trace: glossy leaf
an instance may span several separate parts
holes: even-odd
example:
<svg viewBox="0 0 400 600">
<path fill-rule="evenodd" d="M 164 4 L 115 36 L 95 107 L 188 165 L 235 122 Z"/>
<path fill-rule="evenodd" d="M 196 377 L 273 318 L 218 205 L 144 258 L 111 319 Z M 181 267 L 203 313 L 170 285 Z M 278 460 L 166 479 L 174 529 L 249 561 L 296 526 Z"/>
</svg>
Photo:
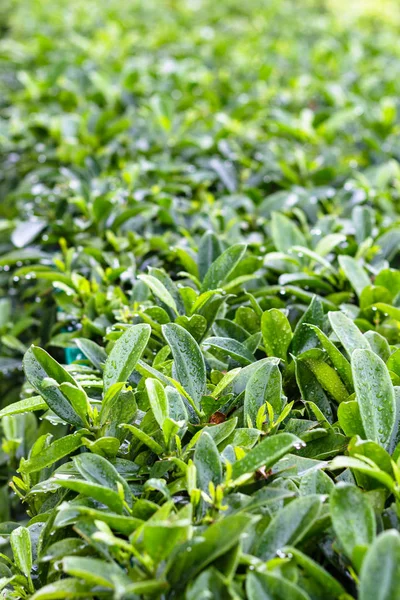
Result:
<svg viewBox="0 0 400 600">
<path fill-rule="evenodd" d="M 295 499 L 279 511 L 256 542 L 254 552 L 256 555 L 264 560 L 274 557 L 277 552 L 281 550 L 287 545 L 296 545 L 303 539 L 312 526 L 319 514 L 321 506 L 320 496 L 310 495 Z"/>
<path fill-rule="evenodd" d="M 297 437 L 291 434 L 283 433 L 274 436 L 265 438 L 253 449 L 249 451 L 245 457 L 234 463 L 232 470 L 232 478 L 237 479 L 245 475 L 250 474 L 262 467 L 268 469 L 286 454 L 296 448 L 300 448 L 302 444 L 301 440 Z"/>
<path fill-rule="evenodd" d="M 280 310 L 275 309 L 271 309 L 263 313 L 261 320 L 261 329 L 263 336 L 264 345 L 268 356 L 277 357 L 286 360 L 287 358 L 287 352 L 293 335 L 290 324 L 287 318 Z"/>
<path fill-rule="evenodd" d="M 398 584 L 400 575 L 400 536 L 397 530 L 389 530 L 380 534 L 370 548 L 364 560 L 360 576 L 360 600 L 399 600 L 400 596 L 400 589 Z"/>
<path fill-rule="evenodd" d="M 198 345 L 190 333 L 178 325 L 174 324 L 167 324 L 162 327 L 163 334 L 171 349 L 173 355 L 176 372 L 178 380 L 197 406 L 198 407 L 202 396 L 205 392 L 206 376 L 204 359 L 202 354 Z"/>
<path fill-rule="evenodd" d="M 214 290 L 218 288 L 224 283 L 235 268 L 242 259 L 246 251 L 246 245 L 242 244 L 238 244 L 231 246 L 227 249 L 211 264 L 204 277 L 201 288 L 201 292 L 205 292 L 210 290 Z"/>
<path fill-rule="evenodd" d="M 357 562 L 355 552 L 358 547 L 367 547 L 372 543 L 375 537 L 376 525 L 374 510 L 366 496 L 357 487 L 350 485 L 336 486 L 330 495 L 330 508 L 333 528 L 348 558 L 355 563 L 358 570 L 360 566 Z"/>
<path fill-rule="evenodd" d="M 58 415 L 67 422 L 79 426 L 83 425 L 82 420 L 75 411 L 68 400 L 56 385 L 46 386 L 43 381 L 47 378 L 52 378 L 57 384 L 68 383 L 76 387 L 76 383 L 69 373 L 60 365 L 46 352 L 43 349 L 32 346 L 25 354 L 23 363 L 26 376 L 31 384 L 44 399 L 49 407 Z"/>
<path fill-rule="evenodd" d="M 352 365 L 354 384 L 364 430 L 368 438 L 379 443 L 385 448 L 389 443 L 395 422 L 395 398 L 394 391 L 386 365 L 377 355 L 370 350 L 355 350 L 352 356 Z"/>
<path fill-rule="evenodd" d="M 120 382 L 125 382 L 133 370 L 147 345 L 151 331 L 149 325 L 145 324 L 140 324 L 129 327 L 116 342 L 109 355 L 104 366 L 104 387 L 106 392 L 113 384 Z"/>
</svg>

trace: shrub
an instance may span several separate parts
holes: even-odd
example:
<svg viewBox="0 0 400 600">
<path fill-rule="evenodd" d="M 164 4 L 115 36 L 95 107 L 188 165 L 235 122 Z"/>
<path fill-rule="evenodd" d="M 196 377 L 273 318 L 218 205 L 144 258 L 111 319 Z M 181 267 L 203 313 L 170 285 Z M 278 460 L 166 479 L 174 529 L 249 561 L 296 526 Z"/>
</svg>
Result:
<svg viewBox="0 0 400 600">
<path fill-rule="evenodd" d="M 379 11 L 369 3 L 262 1 L 247 3 L 180 0 L 112 3 L 14 0 L 4 4 L 0 44 L 0 132 L 2 143 L 0 193 L 0 426 L 0 586 L 3 598 L 226 599 L 239 600 L 399 599 L 400 335 L 398 104 L 399 9 L 395 3 L 383 0 Z"/>
</svg>

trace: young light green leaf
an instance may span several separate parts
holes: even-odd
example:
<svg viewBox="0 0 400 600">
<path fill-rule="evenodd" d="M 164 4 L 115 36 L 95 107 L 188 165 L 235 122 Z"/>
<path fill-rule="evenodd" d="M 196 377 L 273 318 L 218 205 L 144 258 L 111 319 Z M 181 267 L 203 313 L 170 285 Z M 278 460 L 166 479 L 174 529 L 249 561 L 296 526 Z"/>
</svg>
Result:
<svg viewBox="0 0 400 600">
<path fill-rule="evenodd" d="M 225 388 L 229 386 L 240 372 L 242 367 L 238 367 L 227 372 L 218 383 L 215 387 L 211 394 L 212 398 L 218 398 L 225 389 Z"/>
<path fill-rule="evenodd" d="M 109 420 L 112 420 L 113 414 L 118 403 L 120 395 L 125 386 L 125 382 L 118 382 L 111 385 L 104 394 L 101 406 L 100 413 L 100 424 L 103 425 Z"/>
<path fill-rule="evenodd" d="M 394 481 L 392 477 L 372 463 L 366 462 L 360 458 L 356 458 L 349 456 L 336 456 L 330 464 L 329 466 L 330 470 L 343 469 L 349 468 L 353 470 L 358 471 L 380 482 L 383 486 L 387 487 L 390 491 L 394 492 Z"/>
</svg>

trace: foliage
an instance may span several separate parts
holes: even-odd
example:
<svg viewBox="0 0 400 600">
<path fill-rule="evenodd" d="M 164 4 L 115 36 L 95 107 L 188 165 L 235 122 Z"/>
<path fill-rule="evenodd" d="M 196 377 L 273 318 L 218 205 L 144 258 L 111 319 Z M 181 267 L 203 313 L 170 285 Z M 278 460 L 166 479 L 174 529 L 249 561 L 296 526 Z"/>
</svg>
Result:
<svg viewBox="0 0 400 600">
<path fill-rule="evenodd" d="M 0 479 L 0 587 L 3 598 L 223 599 L 242 600 L 399 599 L 400 529 L 400 249 L 399 52 L 397 3 L 331 2 L 327 0 L 254 0 L 246 5 L 233 0 L 154 0 L 123 2 L 9 0 L 1 7 L 0 56 L 0 197 Z"/>
</svg>

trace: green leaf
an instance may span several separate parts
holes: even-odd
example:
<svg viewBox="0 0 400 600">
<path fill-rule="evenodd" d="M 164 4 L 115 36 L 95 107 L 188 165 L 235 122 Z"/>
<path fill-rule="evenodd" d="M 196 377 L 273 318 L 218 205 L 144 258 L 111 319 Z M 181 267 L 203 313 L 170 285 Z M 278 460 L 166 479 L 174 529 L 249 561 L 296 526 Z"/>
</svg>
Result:
<svg viewBox="0 0 400 600">
<path fill-rule="evenodd" d="M 221 443 L 228 438 L 235 429 L 237 425 L 237 418 L 231 418 L 219 424 L 206 426 L 202 430 L 197 432 L 192 438 L 188 444 L 186 450 L 190 450 L 197 442 L 199 438 L 202 434 L 202 432 L 207 432 L 212 437 L 214 441 L 217 446 Z"/>
<path fill-rule="evenodd" d="M 151 327 L 147 324 L 137 324 L 129 327 L 116 342 L 111 351 L 106 361 L 104 368 L 104 388 L 105 392 L 114 384 L 120 382 L 125 382 L 131 374 L 147 345 L 151 332 Z"/>
<path fill-rule="evenodd" d="M 346 255 L 342 255 L 338 257 L 339 264 L 341 268 L 344 272 L 346 277 L 355 291 L 358 297 L 360 297 L 363 289 L 371 284 L 370 280 L 368 276 L 363 268 L 356 259 Z"/>
<path fill-rule="evenodd" d="M 299 356 L 299 360 L 303 361 L 313 373 L 324 390 L 328 392 L 336 402 L 340 403 L 347 399 L 349 395 L 346 388 L 338 375 L 337 371 L 331 367 L 323 360 L 309 356 L 307 354 Z"/>
<path fill-rule="evenodd" d="M 202 533 L 201 538 L 194 537 L 191 541 L 177 549 L 177 551 L 172 557 L 167 569 L 167 578 L 171 586 L 177 593 L 185 587 L 187 581 L 192 579 L 203 569 L 214 561 L 220 556 L 229 551 L 235 545 L 246 530 L 256 519 L 248 514 L 236 514 L 225 517 L 213 524 Z"/>
<path fill-rule="evenodd" d="M 389 444 L 395 421 L 395 394 L 388 370 L 385 364 L 372 350 L 355 350 L 352 356 L 352 367 L 355 390 L 364 430 L 368 438 L 380 444 L 386 448 Z"/>
<path fill-rule="evenodd" d="M 303 399 L 306 402 L 311 402 L 317 406 L 329 423 L 333 423 L 333 414 L 330 402 L 324 390 L 311 370 L 303 360 L 294 359 L 295 373 L 297 383 Z"/>
<path fill-rule="evenodd" d="M 397 321 L 400 321 L 400 308 L 381 302 L 377 302 L 373 307 L 377 309 L 386 315 L 390 315 L 389 316 Z"/>
<path fill-rule="evenodd" d="M 212 398 L 218 398 L 225 389 L 227 387 L 231 384 L 236 377 L 241 371 L 240 366 L 227 372 L 218 383 L 215 387 L 211 394 Z"/>
<path fill-rule="evenodd" d="M 261 330 L 263 337 L 264 345 L 268 356 L 282 358 L 283 360 L 287 360 L 287 352 L 293 335 L 289 321 L 282 311 L 273 308 L 263 313 L 261 320 Z"/>
<path fill-rule="evenodd" d="M 46 447 L 41 453 L 34 456 L 25 461 L 21 462 L 19 471 L 23 473 L 34 473 L 41 470 L 46 467 L 50 466 L 59 460 L 71 454 L 83 445 L 82 437 L 89 432 L 86 430 L 82 429 L 73 434 L 57 440 L 53 442 L 50 446 Z"/>
<path fill-rule="evenodd" d="M 309 324 L 308 326 L 315 332 L 323 348 L 327 353 L 328 356 L 337 372 L 349 391 L 353 391 L 353 384 L 351 366 L 349 362 L 327 336 L 317 326 Z"/>
<path fill-rule="evenodd" d="M 351 485 L 338 485 L 332 491 L 330 495 L 330 508 L 333 528 L 347 556 L 355 565 L 357 570 L 361 567 L 356 558 L 355 550 L 359 547 L 367 546 L 372 543 L 375 537 L 376 527 L 374 510 L 365 494 L 355 486 Z"/>
<path fill-rule="evenodd" d="M 163 449 L 161 445 L 143 431 L 136 427 L 130 424 L 121 424 L 121 427 L 128 429 L 137 439 L 148 447 L 153 452 L 158 455 L 162 455 Z"/>
<path fill-rule="evenodd" d="M 108 387 L 108 388 L 104 395 L 101 406 L 100 413 L 100 423 L 102 426 L 109 421 L 113 421 L 121 393 L 125 386 L 125 382 L 117 382 Z"/>
<path fill-rule="evenodd" d="M 205 232 L 200 241 L 197 258 L 197 262 L 200 279 L 203 280 L 212 263 L 214 263 L 220 255 L 222 251 L 221 243 L 216 234 L 210 231 Z"/>
<path fill-rule="evenodd" d="M 288 433 L 282 433 L 271 437 L 265 437 L 256 447 L 249 451 L 245 457 L 233 464 L 232 471 L 232 479 L 235 480 L 245 475 L 254 473 L 258 469 L 262 467 L 268 469 L 286 454 L 301 447 L 304 443 L 297 437 Z"/>
<path fill-rule="evenodd" d="M 143 525 L 143 521 L 137 518 L 113 513 L 108 509 L 104 511 L 96 509 L 80 504 L 73 504 L 63 503 L 59 508 L 54 524 L 56 528 L 60 528 L 75 524 L 79 521 L 81 524 L 83 518 L 87 520 L 97 521 L 106 523 L 110 527 L 123 534 L 128 535 Z"/>
<path fill-rule="evenodd" d="M 275 414 L 280 414 L 282 407 L 282 377 L 278 366 L 272 362 L 264 362 L 253 374 L 250 378 L 246 386 L 244 402 L 244 420 L 246 425 L 249 417 L 252 424 L 256 424 L 257 415 L 259 410 L 266 402 L 270 403 L 274 410 Z"/>
<path fill-rule="evenodd" d="M 301 477 L 299 490 L 301 495 L 304 496 L 314 494 L 329 494 L 334 486 L 332 479 L 322 470 L 310 470 Z"/>
<path fill-rule="evenodd" d="M 316 584 L 321 592 L 318 598 L 328 598 L 334 600 L 340 600 L 345 597 L 345 591 L 341 584 L 331 575 L 316 562 L 308 556 L 292 546 L 283 548 L 285 553 L 292 556 L 294 562 L 302 568 L 306 575 L 312 582 L 314 589 Z"/>
<path fill-rule="evenodd" d="M 360 600 L 400 600 L 400 589 L 399 585 L 400 577 L 400 535 L 398 531 L 391 529 L 380 534 L 371 546 L 364 559 L 360 575 L 359 596 Z"/>
<path fill-rule="evenodd" d="M 310 597 L 296 585 L 292 582 L 282 577 L 269 572 L 265 573 L 250 572 L 246 579 L 246 591 L 248 600 L 310 600 Z"/>
<path fill-rule="evenodd" d="M 291 352 L 296 356 L 316 346 L 317 338 L 316 334 L 308 327 L 303 326 L 306 324 L 312 324 L 317 326 L 322 330 L 324 323 L 324 314 L 321 301 L 315 296 L 314 296 L 308 308 L 301 318 L 296 327 L 291 344 Z"/>
<path fill-rule="evenodd" d="M 220 351 L 222 355 L 226 355 L 243 365 L 247 365 L 255 361 L 253 354 L 245 345 L 232 338 L 218 337 L 209 337 L 204 341 L 204 345 Z"/>
<path fill-rule="evenodd" d="M 73 578 L 66 578 L 46 585 L 37 591 L 31 598 L 31 600 L 56 600 L 69 599 L 73 600 L 77 598 L 82 598 L 86 600 L 91 596 L 91 586 L 88 584 L 83 582 L 79 579 Z"/>
<path fill-rule="evenodd" d="M 73 478 L 63 479 L 55 478 L 55 481 L 61 486 L 76 492 L 90 497 L 107 506 L 115 512 L 121 514 L 123 509 L 123 500 L 117 492 L 104 486 Z"/>
<path fill-rule="evenodd" d="M 386 363 L 390 357 L 391 353 L 390 347 L 387 339 L 375 331 L 367 331 L 364 335 L 368 342 L 372 350 Z"/>
<path fill-rule="evenodd" d="M 366 436 L 362 422 L 359 404 L 356 400 L 349 401 L 343 402 L 338 406 L 338 418 L 339 424 L 346 436 L 350 437 L 358 435 L 365 440 Z"/>
<path fill-rule="evenodd" d="M 20 572 L 29 579 L 32 567 L 32 551 L 30 534 L 28 529 L 24 527 L 19 527 L 11 532 L 10 539 L 10 543 L 12 550 L 15 564 Z"/>
<path fill-rule="evenodd" d="M 190 333 L 180 326 L 172 323 L 162 326 L 162 331 L 165 338 L 172 351 L 177 378 L 178 380 L 194 402 L 196 407 L 199 408 L 202 395 L 205 393 L 206 379 L 206 373 L 204 359 L 199 346 Z"/>
<path fill-rule="evenodd" d="M 210 435 L 205 431 L 203 431 L 196 445 L 194 456 L 194 462 L 197 472 L 197 484 L 200 489 L 208 493 L 209 482 L 212 482 L 215 486 L 222 482 L 222 466 L 219 453 L 216 444 Z"/>
<path fill-rule="evenodd" d="M 41 396 L 33 396 L 35 397 L 26 398 L 20 401 L 10 404 L 0 411 L 0 418 L 6 416 L 13 415 L 40 410 L 47 410 L 48 406 Z"/>
<path fill-rule="evenodd" d="M 163 521 L 158 520 L 154 517 L 147 522 L 143 528 L 143 542 L 145 550 L 157 563 L 171 555 L 174 550 L 174 548 L 187 541 L 190 536 L 191 528 L 191 522 L 187 519 L 183 519 L 172 521 L 163 520 Z"/>
<path fill-rule="evenodd" d="M 62 383 L 59 387 L 64 396 L 68 399 L 75 411 L 79 416 L 83 423 L 87 424 L 87 417 L 91 410 L 90 404 L 86 392 L 82 389 L 68 382 L 66 383 Z"/>
<path fill-rule="evenodd" d="M 204 277 L 201 288 L 201 292 L 205 292 L 210 290 L 214 290 L 220 287 L 227 279 L 242 259 L 246 251 L 246 244 L 235 244 L 226 250 L 212 263 Z"/>
<path fill-rule="evenodd" d="M 86 339 L 82 338 L 75 338 L 75 343 L 78 348 L 97 369 L 102 370 L 103 367 L 107 359 L 107 354 L 105 350 L 100 346 L 91 340 Z"/>
<path fill-rule="evenodd" d="M 157 422 L 162 430 L 164 422 L 169 415 L 169 409 L 168 398 L 164 386 L 157 380 L 152 378 L 148 378 L 145 383 L 151 408 L 155 418 Z"/>
<path fill-rule="evenodd" d="M 339 339 L 342 345 L 350 357 L 351 357 L 354 350 L 359 349 L 370 349 L 369 343 L 352 320 L 342 313 L 338 311 L 339 312 L 329 312 L 328 317 L 333 330 Z"/>
<path fill-rule="evenodd" d="M 373 464 L 367 463 L 360 459 L 348 456 L 336 456 L 329 466 L 330 470 L 343 469 L 349 468 L 360 472 L 371 477 L 379 482 L 393 492 L 394 488 L 394 482 L 392 477 L 372 463 Z"/>
<path fill-rule="evenodd" d="M 26 376 L 28 380 L 36 390 L 45 400 L 48 406 L 59 416 L 67 422 L 77 426 L 82 426 L 83 422 L 71 405 L 67 399 L 56 385 L 47 386 L 43 381 L 47 378 L 53 379 L 58 384 L 69 383 L 77 388 L 77 384 L 69 373 L 60 365 L 43 349 L 32 346 L 24 356 L 23 363 Z"/>
<path fill-rule="evenodd" d="M 278 551 L 282 550 L 287 545 L 296 545 L 303 539 L 318 517 L 321 507 L 321 501 L 319 496 L 310 495 L 295 499 L 283 508 L 279 510 L 267 527 L 256 542 L 254 550 L 255 555 L 264 560 L 272 559 Z"/>
<path fill-rule="evenodd" d="M 113 589 L 118 586 L 124 586 L 129 585 L 131 581 L 124 571 L 114 563 L 108 563 L 100 559 L 85 557 L 65 557 L 62 562 L 62 567 L 64 572 L 75 577 L 82 579 L 92 585 L 100 585 L 104 587 Z"/>
<path fill-rule="evenodd" d="M 274 245 L 277 251 L 285 253 L 294 246 L 302 246 L 307 247 L 307 243 L 304 235 L 303 234 L 294 222 L 283 214 L 278 212 L 272 212 L 271 219 L 271 234 Z"/>
<path fill-rule="evenodd" d="M 138 275 L 138 279 L 145 282 L 146 284 L 151 290 L 155 296 L 159 298 L 162 302 L 170 308 L 178 315 L 178 311 L 176 303 L 174 299 L 162 282 L 154 276 L 145 274 Z"/>
<path fill-rule="evenodd" d="M 119 488 L 124 491 L 125 498 L 131 506 L 131 492 L 127 483 L 112 464 L 104 457 L 98 455 L 87 453 L 74 457 L 74 463 L 79 472 L 87 481 L 92 482 L 101 486 L 104 486 L 119 492 Z"/>
</svg>

